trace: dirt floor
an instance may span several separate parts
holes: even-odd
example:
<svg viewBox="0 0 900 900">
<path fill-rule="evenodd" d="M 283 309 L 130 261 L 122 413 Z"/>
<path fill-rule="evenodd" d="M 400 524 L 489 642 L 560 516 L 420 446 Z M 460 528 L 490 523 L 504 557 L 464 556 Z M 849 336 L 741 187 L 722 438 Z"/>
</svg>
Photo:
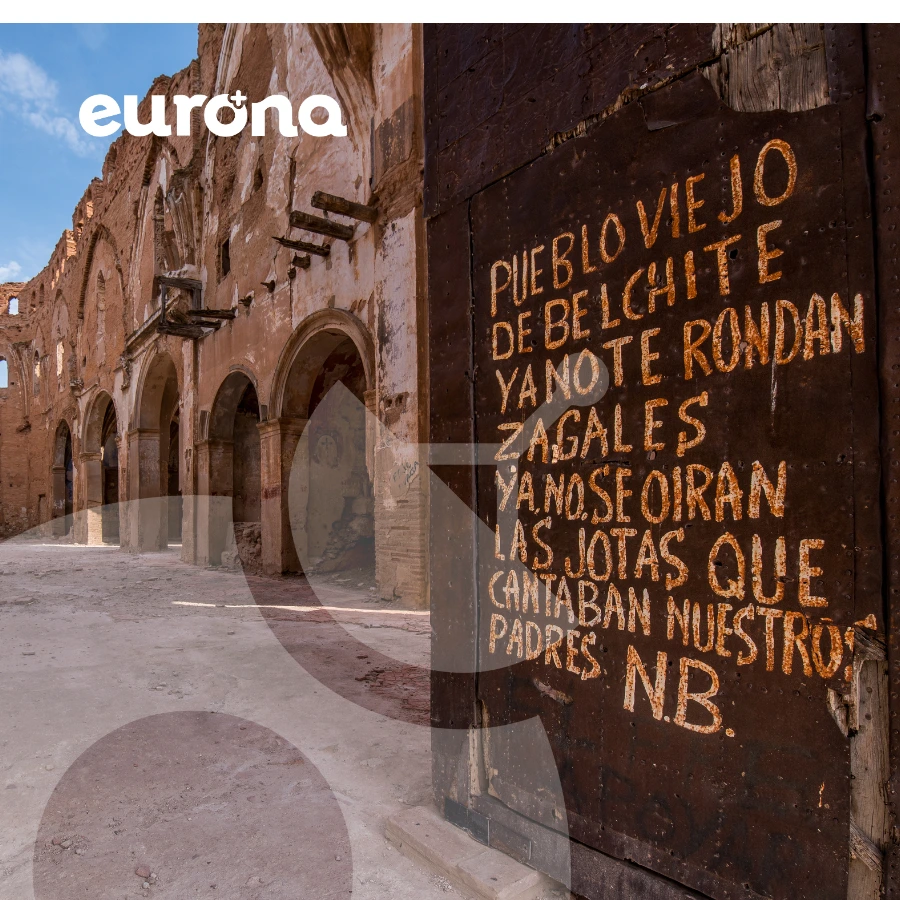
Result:
<svg viewBox="0 0 900 900">
<path fill-rule="evenodd" d="M 0 545 L 0 766 L 0 899 L 43 900 L 213 897 L 258 900 L 409 898 L 460 896 L 447 882 L 399 854 L 382 836 L 385 818 L 430 798 L 430 747 L 427 670 L 430 638 L 427 613 L 388 606 L 352 578 L 332 575 L 310 588 L 303 578 L 271 580 L 189 566 L 179 561 L 177 549 L 134 557 L 114 549 L 19 539 Z"/>
</svg>

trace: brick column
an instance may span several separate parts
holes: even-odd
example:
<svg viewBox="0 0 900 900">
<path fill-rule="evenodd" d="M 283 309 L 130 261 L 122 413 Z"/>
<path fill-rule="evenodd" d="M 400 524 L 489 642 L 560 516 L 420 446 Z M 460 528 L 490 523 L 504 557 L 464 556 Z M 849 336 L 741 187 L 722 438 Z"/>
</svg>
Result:
<svg viewBox="0 0 900 900">
<path fill-rule="evenodd" d="M 196 542 L 198 531 L 198 500 L 195 487 L 196 483 L 195 473 L 196 455 L 193 445 L 188 445 L 182 454 L 181 467 L 182 513 L 182 545 L 181 558 L 185 563 L 198 564 Z"/>
<path fill-rule="evenodd" d="M 376 449 L 375 458 L 374 497 L 376 578 L 379 594 L 384 599 L 398 599 L 424 608 L 427 604 L 427 575 L 426 564 L 427 544 L 425 539 L 426 517 L 426 487 L 419 456 L 419 449 L 415 446 L 386 443 Z"/>
<path fill-rule="evenodd" d="M 123 548 L 143 552 L 164 549 L 167 545 L 168 513 L 168 498 L 161 495 L 160 454 L 160 432 L 155 429 L 133 429 L 126 434 L 127 452 L 128 494 L 131 498 L 122 521 L 121 542 Z"/>
<path fill-rule="evenodd" d="M 117 495 L 114 499 L 115 509 L 108 514 L 118 522 L 118 532 L 120 546 L 122 541 L 122 536 L 125 525 L 124 518 L 124 512 L 127 507 L 126 503 L 127 497 L 127 486 L 125 480 L 124 455 L 124 441 L 120 434 L 116 432 L 115 437 L 118 465 Z"/>
<path fill-rule="evenodd" d="M 298 443 L 308 420 L 300 418 L 282 418 L 263 422 L 258 425 L 261 441 L 261 530 L 263 567 L 266 574 L 271 575 L 292 571 L 300 571 L 301 567 L 295 544 L 290 513 L 289 492 L 290 475 Z M 294 530 L 305 534 L 305 505 L 300 497 L 295 497 L 295 511 L 303 510 L 303 520 L 294 522 Z"/>
<path fill-rule="evenodd" d="M 233 483 L 233 442 L 209 438 L 195 444 L 195 455 L 197 494 L 195 498 L 196 530 L 195 559 L 198 565 L 220 565 L 221 555 L 228 543 L 230 531 L 233 527 L 232 495 Z"/>
<path fill-rule="evenodd" d="M 375 474 L 375 446 L 377 439 L 378 422 L 377 417 L 377 391 L 373 389 L 364 392 L 363 397 L 367 415 L 366 416 L 365 438 L 366 442 L 366 466 L 370 480 L 374 482 Z"/>
</svg>

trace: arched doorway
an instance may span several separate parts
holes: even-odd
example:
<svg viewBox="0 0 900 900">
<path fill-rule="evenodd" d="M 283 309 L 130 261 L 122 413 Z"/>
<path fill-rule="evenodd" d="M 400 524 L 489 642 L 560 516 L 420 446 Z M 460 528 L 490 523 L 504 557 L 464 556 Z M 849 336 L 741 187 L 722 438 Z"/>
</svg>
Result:
<svg viewBox="0 0 900 900">
<path fill-rule="evenodd" d="M 289 492 L 291 530 L 303 570 L 307 573 L 353 572 L 361 580 L 374 585 L 375 567 L 375 537 L 373 486 L 367 434 L 365 395 L 369 387 L 367 370 L 358 346 L 346 332 L 328 328 L 315 334 L 298 352 L 286 379 L 282 410 L 285 417 L 307 421 L 293 464 Z"/>
<path fill-rule="evenodd" d="M 268 414 L 260 425 L 263 465 L 263 488 L 262 505 L 264 570 L 270 574 L 301 571 L 300 553 L 307 555 L 306 527 L 308 516 L 309 452 L 309 436 L 305 435 L 311 410 L 321 405 L 321 388 L 337 360 L 328 361 L 331 354 L 344 344 L 337 356 L 343 356 L 350 347 L 344 343 L 349 340 L 362 364 L 362 396 L 366 410 L 373 413 L 375 398 L 375 359 L 374 342 L 364 324 L 350 312 L 327 308 L 311 314 L 296 328 L 281 353 L 269 398 Z M 366 420 L 364 458 L 366 472 L 362 497 L 358 497 L 357 509 L 368 505 L 375 470 L 374 449 L 375 430 L 371 414 Z M 360 393 L 359 378 L 348 379 L 357 382 L 351 393 L 356 404 Z M 293 477 L 298 468 L 305 473 L 299 480 Z M 319 457 L 323 460 L 326 449 L 323 445 Z M 370 524 L 374 517 L 363 511 Z M 322 379 L 318 388 L 316 383 L 321 374 Z M 302 458 L 296 459 L 298 448 Z"/>
<path fill-rule="evenodd" d="M 164 352 L 154 358 L 145 371 L 136 411 L 136 426 L 129 435 L 129 464 L 131 496 L 138 500 L 130 516 L 129 545 L 140 551 L 164 549 L 171 543 L 179 543 L 181 538 L 182 506 L 179 389 L 176 367 L 171 357 Z"/>
<path fill-rule="evenodd" d="M 52 533 L 56 536 L 67 536 L 72 529 L 74 518 L 74 464 L 71 432 L 66 421 L 60 421 L 55 434 L 52 473 L 52 514 L 53 518 Z"/>
<path fill-rule="evenodd" d="M 100 392 L 91 404 L 86 419 L 81 459 L 84 472 L 86 499 L 86 540 L 88 544 L 119 543 L 120 535 L 118 422 L 114 403 L 108 393 Z"/>
<path fill-rule="evenodd" d="M 262 570 L 261 536 L 261 491 L 260 408 L 256 388 L 250 377 L 241 370 L 229 374 L 220 387 L 213 405 L 202 465 L 207 471 L 209 506 L 207 521 L 208 535 L 208 561 L 210 565 L 242 566 L 245 571 L 256 573 Z"/>
</svg>

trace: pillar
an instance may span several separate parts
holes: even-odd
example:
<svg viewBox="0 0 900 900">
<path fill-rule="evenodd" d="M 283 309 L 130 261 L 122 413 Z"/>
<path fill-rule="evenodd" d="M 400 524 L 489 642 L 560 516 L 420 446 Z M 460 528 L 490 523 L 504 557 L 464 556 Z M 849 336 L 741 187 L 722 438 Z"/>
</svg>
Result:
<svg viewBox="0 0 900 900">
<path fill-rule="evenodd" d="M 377 413 L 377 391 L 373 389 L 364 392 L 363 396 L 366 412 L 365 438 L 366 442 L 366 465 L 370 479 L 374 485 L 375 473 L 375 448 L 377 437 L 377 428 L 378 424 Z"/>
<path fill-rule="evenodd" d="M 376 442 L 373 480 L 374 500 L 376 579 L 379 596 L 385 600 L 397 600 L 423 608 L 427 606 L 427 543 L 425 534 L 427 506 L 427 469 L 423 472 L 423 463 L 419 455 L 426 449 L 418 445 L 388 438 L 386 428 Z"/>
<path fill-rule="evenodd" d="M 196 454 L 193 446 L 188 446 L 185 450 L 183 456 L 183 468 L 181 476 L 183 513 L 182 532 L 182 545 L 181 558 L 185 563 L 198 564 L 197 551 L 197 538 L 199 529 L 198 510 L 197 483 L 195 475 L 196 467 Z"/>
<path fill-rule="evenodd" d="M 301 543 L 305 534 L 305 504 L 299 495 L 294 497 L 295 521 L 291 522 L 290 476 L 298 443 L 308 420 L 303 418 L 282 418 L 259 423 L 261 446 L 261 525 L 262 557 L 264 572 L 269 575 L 302 570 L 295 545 L 295 530 Z"/>
<path fill-rule="evenodd" d="M 198 565 L 220 565 L 222 552 L 228 544 L 229 532 L 233 527 L 232 496 L 233 468 L 233 442 L 216 439 L 199 441 L 195 446 L 197 489 L 195 500 L 196 528 L 195 558 Z"/>
<path fill-rule="evenodd" d="M 114 509 L 108 510 L 106 514 L 118 523 L 117 532 L 119 536 L 119 543 L 121 544 L 124 525 L 123 514 L 126 507 L 124 502 L 127 498 L 125 478 L 123 439 L 118 432 L 114 435 L 117 452 L 118 465 L 117 488 L 117 495 L 114 499 L 115 505 Z"/>
<path fill-rule="evenodd" d="M 128 491 L 131 501 L 123 518 L 127 524 L 122 533 L 122 547 L 141 552 L 146 552 L 167 548 L 168 509 L 167 497 L 160 494 L 160 430 L 138 428 L 128 432 L 126 436 L 128 452 Z"/>
</svg>

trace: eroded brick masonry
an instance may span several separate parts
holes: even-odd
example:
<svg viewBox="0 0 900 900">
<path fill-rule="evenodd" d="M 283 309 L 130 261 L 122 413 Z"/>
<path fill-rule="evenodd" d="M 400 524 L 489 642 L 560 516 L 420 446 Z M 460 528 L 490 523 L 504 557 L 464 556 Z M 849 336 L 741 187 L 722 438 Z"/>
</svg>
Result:
<svg viewBox="0 0 900 900">
<path fill-rule="evenodd" d="M 269 574 L 297 571 L 306 565 L 374 567 L 380 595 L 425 604 L 423 490 L 413 447 L 421 438 L 423 295 L 421 36 L 418 27 L 398 25 L 204 25 L 199 28 L 197 57 L 185 70 L 154 82 L 140 108 L 142 122 L 150 117 L 150 94 L 163 94 L 174 126 L 173 95 L 244 93 L 251 103 L 282 92 L 297 104 L 309 94 L 326 93 L 340 101 L 348 137 L 281 137 L 272 114 L 265 136 L 216 137 L 196 119 L 190 137 L 119 137 L 108 150 L 101 176 L 89 185 L 45 268 L 28 283 L 0 285 L 0 354 L 8 365 L 7 386 L 0 391 L 0 531 L 5 537 L 41 526 L 47 538 L 113 543 L 138 552 L 180 543 L 184 560 L 204 565 L 236 564 Z M 308 213 L 338 223 L 341 238 L 291 225 L 291 213 Z M 317 191 L 367 207 L 348 215 L 312 205 Z M 292 485 L 290 472 L 299 464 L 309 476 Z M 275 238 L 316 244 L 312 253 Z M 348 390 L 327 394 L 337 381 Z M 322 402 L 325 415 L 310 419 Z"/>
</svg>

